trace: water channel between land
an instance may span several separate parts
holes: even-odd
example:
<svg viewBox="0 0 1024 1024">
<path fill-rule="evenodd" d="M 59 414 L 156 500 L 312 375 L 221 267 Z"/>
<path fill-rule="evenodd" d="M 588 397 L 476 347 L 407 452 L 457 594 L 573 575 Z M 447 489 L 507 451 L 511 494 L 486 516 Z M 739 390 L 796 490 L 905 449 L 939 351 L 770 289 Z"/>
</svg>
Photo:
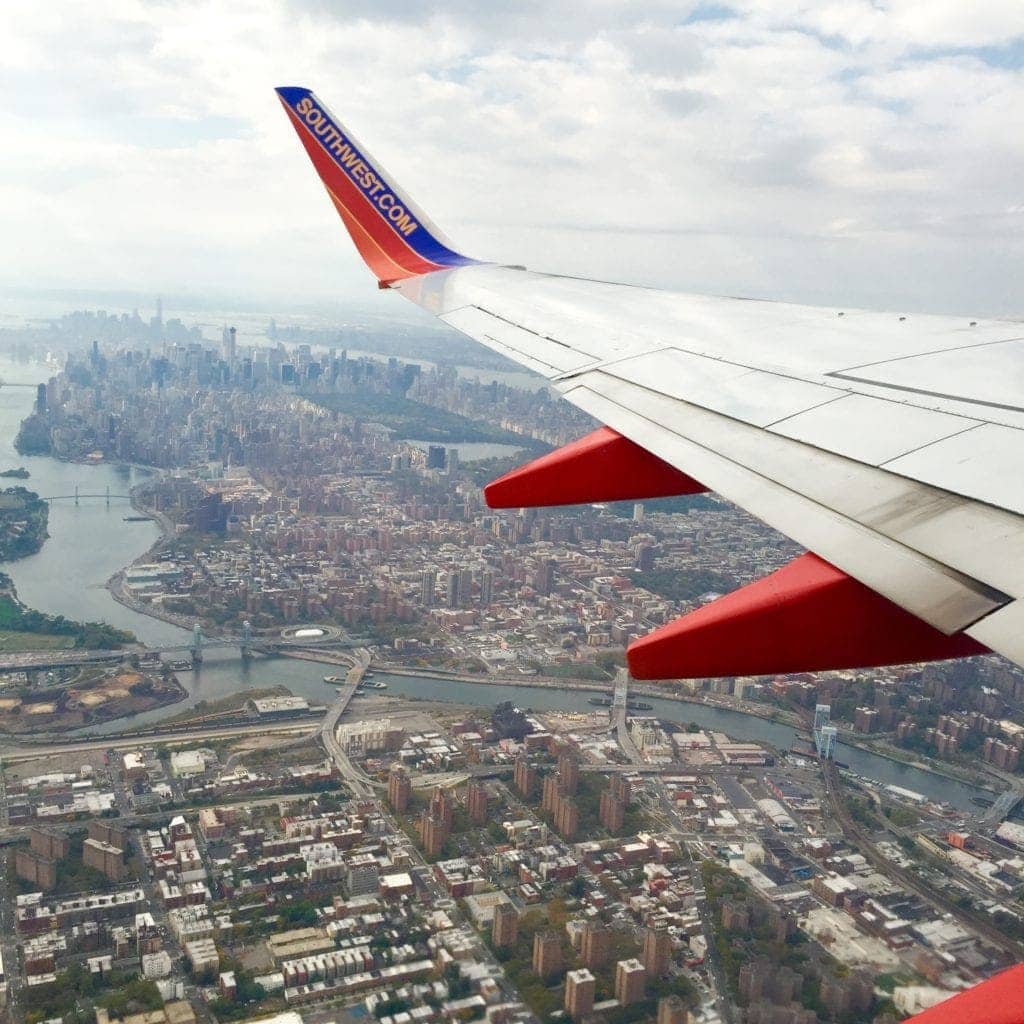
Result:
<svg viewBox="0 0 1024 1024">
<path fill-rule="evenodd" d="M 178 627 L 134 611 L 116 602 L 104 587 L 108 578 L 147 550 L 160 536 L 155 522 L 124 522 L 132 509 L 124 498 L 83 498 L 78 505 L 67 499 L 51 503 L 48 539 L 36 555 L 0 566 L 0 570 L 11 576 L 23 601 L 35 609 L 80 620 L 104 621 L 133 632 L 142 642 L 155 646 L 187 642 L 191 635 Z M 0 470 L 24 465 L 32 476 L 23 484 L 43 496 L 74 495 L 76 484 L 82 494 L 124 495 L 144 477 L 144 471 L 110 464 L 85 465 L 65 463 L 46 456 L 18 456 L 13 445 L 20 421 L 29 413 L 36 394 L 33 388 L 8 386 L 14 383 L 34 384 L 49 378 L 53 371 L 40 363 L 18 363 L 0 358 L 0 379 L 9 385 L 0 387 Z M 243 689 L 281 685 L 317 704 L 333 701 L 336 689 L 322 680 L 328 666 L 289 658 L 240 660 L 237 650 L 209 650 L 198 670 L 178 674 L 189 695 L 179 704 L 91 728 L 88 734 L 101 735 L 156 722 L 204 700 L 214 700 Z M 388 694 L 486 707 L 504 699 L 539 710 L 590 711 L 588 692 L 513 685 L 489 686 L 441 678 L 398 676 L 380 672 L 374 677 L 388 684 Z M 839 757 L 858 773 L 882 783 L 900 786 L 969 811 L 974 809 L 969 798 L 985 791 L 841 743 Z M 791 727 L 736 711 L 645 696 L 653 706 L 651 713 L 670 721 L 689 722 L 742 739 L 788 749 L 796 735 Z M 476 446 L 463 458 L 482 457 Z"/>
</svg>

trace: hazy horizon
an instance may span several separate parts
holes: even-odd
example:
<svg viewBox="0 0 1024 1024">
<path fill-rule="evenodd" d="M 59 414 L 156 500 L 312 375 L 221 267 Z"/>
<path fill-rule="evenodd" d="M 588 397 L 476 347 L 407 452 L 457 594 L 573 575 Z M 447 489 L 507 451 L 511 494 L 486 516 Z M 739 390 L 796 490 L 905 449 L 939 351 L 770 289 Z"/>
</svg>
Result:
<svg viewBox="0 0 1024 1024">
<path fill-rule="evenodd" d="M 112 0 L 87 9 L 65 6 L 28 19 L 12 8 L 0 13 L 7 43 L 0 117 L 6 144 L 0 156 L 0 221 L 8 244 L 0 254 L 0 288 L 222 297 L 264 308 L 318 309 L 357 300 L 367 311 L 396 316 L 403 303 L 375 291 L 272 91 L 280 84 L 308 84 L 462 248 L 473 255 L 550 271 L 690 291 L 897 310 L 1020 315 L 1024 234 L 1024 9 L 1014 0 L 995 0 L 975 10 L 953 0 L 866 2 L 654 2 L 643 9 L 602 1 L 583 9 L 560 3 L 412 5 L 390 0 L 372 11 L 340 0 L 307 6 L 274 0 L 259 5 L 149 4 Z"/>
</svg>

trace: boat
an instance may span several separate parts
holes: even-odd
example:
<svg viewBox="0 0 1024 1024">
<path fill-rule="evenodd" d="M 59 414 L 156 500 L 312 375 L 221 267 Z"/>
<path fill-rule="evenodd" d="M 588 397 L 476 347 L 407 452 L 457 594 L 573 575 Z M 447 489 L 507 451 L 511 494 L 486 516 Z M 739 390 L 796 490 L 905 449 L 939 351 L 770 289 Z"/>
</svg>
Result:
<svg viewBox="0 0 1024 1024">
<path fill-rule="evenodd" d="M 613 701 L 609 698 L 594 697 L 589 699 L 588 703 L 595 706 L 602 707 L 610 707 Z"/>
<path fill-rule="evenodd" d="M 144 515 L 131 515 L 122 517 L 122 522 L 149 522 L 151 517 Z"/>
<path fill-rule="evenodd" d="M 373 681 L 366 683 L 367 687 L 374 689 L 382 690 L 387 688 L 387 684 L 383 682 L 377 681 Z"/>
<path fill-rule="evenodd" d="M 987 809 L 992 807 L 995 802 L 994 800 L 979 796 L 970 796 L 970 802 L 979 807 Z"/>
<path fill-rule="evenodd" d="M 322 678 L 325 683 L 338 684 L 346 682 L 346 677 L 334 675 L 327 675 Z"/>
</svg>

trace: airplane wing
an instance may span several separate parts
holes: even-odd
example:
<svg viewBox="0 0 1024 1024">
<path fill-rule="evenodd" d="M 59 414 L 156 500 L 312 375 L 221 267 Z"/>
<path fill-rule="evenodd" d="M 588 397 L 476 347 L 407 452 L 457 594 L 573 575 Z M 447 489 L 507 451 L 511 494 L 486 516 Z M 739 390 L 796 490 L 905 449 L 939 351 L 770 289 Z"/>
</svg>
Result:
<svg viewBox="0 0 1024 1024">
<path fill-rule="evenodd" d="M 484 491 L 493 507 L 524 507 L 714 491 L 801 543 L 809 552 L 777 572 L 636 640 L 628 650 L 630 670 L 637 679 L 759 674 L 894 664 L 996 652 L 1024 664 L 1024 323 L 823 308 L 731 298 L 688 295 L 540 273 L 475 260 L 460 253 L 307 88 L 281 88 L 277 92 L 352 239 L 381 286 L 392 289 L 465 334 L 545 376 L 563 396 L 608 426 L 496 481 Z"/>
</svg>

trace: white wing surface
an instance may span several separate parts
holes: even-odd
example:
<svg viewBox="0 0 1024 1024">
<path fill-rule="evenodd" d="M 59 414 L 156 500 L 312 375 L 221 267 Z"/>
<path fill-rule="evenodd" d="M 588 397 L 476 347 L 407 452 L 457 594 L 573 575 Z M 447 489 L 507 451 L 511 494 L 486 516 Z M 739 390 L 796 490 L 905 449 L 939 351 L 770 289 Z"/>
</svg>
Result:
<svg viewBox="0 0 1024 1024">
<path fill-rule="evenodd" d="M 445 245 L 443 253 L 409 233 L 395 242 L 384 212 L 360 205 L 359 182 L 339 209 L 368 263 L 385 285 L 484 345 L 544 375 L 564 397 L 642 448 L 785 533 L 851 578 L 946 636 L 964 635 L 1024 666 L 1024 323 L 832 309 L 731 298 L 694 296 L 544 274 L 471 261 Z M 317 166 L 337 206 L 343 174 Z M 300 137 L 314 156 L 308 124 L 293 116 Z M 293 114 L 301 100 L 281 98 Z M 375 180 L 388 181 L 378 168 L 369 168 Z M 377 238 L 377 255 L 364 236 Z"/>
</svg>

